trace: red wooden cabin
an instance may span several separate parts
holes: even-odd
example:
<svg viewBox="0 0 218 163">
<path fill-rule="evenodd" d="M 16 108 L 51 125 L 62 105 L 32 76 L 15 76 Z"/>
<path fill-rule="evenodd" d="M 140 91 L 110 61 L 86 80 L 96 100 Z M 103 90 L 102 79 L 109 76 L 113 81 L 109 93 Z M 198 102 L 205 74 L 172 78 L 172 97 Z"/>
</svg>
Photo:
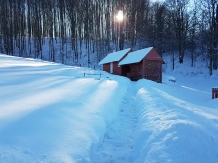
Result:
<svg viewBox="0 0 218 163">
<path fill-rule="evenodd" d="M 129 49 L 126 49 L 119 51 L 108 54 L 104 59 L 99 62 L 99 65 L 103 65 L 103 70 L 110 73 L 118 75 L 122 75 L 122 71 L 120 66 L 118 66 L 119 61 L 121 61 L 128 53 L 132 52 L 131 48 L 127 48 Z"/>
<path fill-rule="evenodd" d="M 127 76 L 132 80 L 135 81 L 140 79 L 145 78 L 149 80 L 155 81 L 159 83 L 162 83 L 162 65 L 164 62 L 161 57 L 153 47 L 148 47 L 150 48 L 147 48 L 132 52 L 127 55 L 124 59 L 119 62 L 118 66 L 120 66 L 122 71 L 122 75 Z"/>
<path fill-rule="evenodd" d="M 149 80 L 155 81 L 159 83 L 162 83 L 162 65 L 164 62 L 161 57 L 153 47 L 148 47 L 150 48 L 147 48 L 132 52 L 131 48 L 111 53 L 106 56 L 106 57 L 98 64 L 103 65 L 103 70 L 113 74 L 125 76 L 129 77 L 131 80 L 135 81 L 140 79 L 145 78 Z"/>
</svg>

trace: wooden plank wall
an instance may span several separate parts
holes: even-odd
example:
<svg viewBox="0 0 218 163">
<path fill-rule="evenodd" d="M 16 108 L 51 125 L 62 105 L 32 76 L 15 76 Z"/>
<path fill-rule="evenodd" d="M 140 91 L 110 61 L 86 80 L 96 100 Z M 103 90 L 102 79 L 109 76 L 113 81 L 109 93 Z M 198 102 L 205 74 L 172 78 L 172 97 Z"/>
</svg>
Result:
<svg viewBox="0 0 218 163">
<path fill-rule="evenodd" d="M 131 64 L 130 65 L 130 79 L 134 81 L 136 81 L 142 78 L 142 62 L 139 63 Z"/>
<path fill-rule="evenodd" d="M 105 63 L 107 64 L 103 64 L 103 71 L 109 72 L 110 74 L 110 63 Z"/>
<path fill-rule="evenodd" d="M 114 62 L 113 65 L 113 74 L 120 75 L 121 75 L 121 67 L 118 66 L 118 62 Z"/>
<path fill-rule="evenodd" d="M 158 83 L 162 83 L 162 60 L 145 60 L 144 63 L 144 77 L 147 79 L 158 82 Z"/>
</svg>

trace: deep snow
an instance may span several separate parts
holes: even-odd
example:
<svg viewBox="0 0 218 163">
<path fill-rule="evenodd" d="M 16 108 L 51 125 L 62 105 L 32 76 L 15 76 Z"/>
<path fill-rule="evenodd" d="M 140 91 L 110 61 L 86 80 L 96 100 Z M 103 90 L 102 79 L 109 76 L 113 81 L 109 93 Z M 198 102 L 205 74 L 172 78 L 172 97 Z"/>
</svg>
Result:
<svg viewBox="0 0 218 163">
<path fill-rule="evenodd" d="M 218 80 L 217 76 L 211 77 L 200 75 L 183 74 L 179 72 L 171 73 L 164 73 L 163 82 L 164 83 L 160 84 L 143 79 L 136 82 L 132 82 L 126 78 L 91 69 L 74 67 L 39 60 L 29 59 L 0 55 L 0 163 L 29 162 L 47 162 L 86 163 L 90 162 L 95 163 L 140 163 L 147 162 L 151 163 L 168 162 L 184 163 L 203 162 L 211 163 L 218 162 L 218 99 L 211 100 L 211 88 L 218 85 Z M 168 80 L 172 78 L 176 79 L 175 83 Z M 88 75 L 89 74 L 99 74 L 104 74 L 100 77 L 99 75 Z M 183 72 L 188 71 L 185 68 Z M 84 78 L 84 72 L 87 74 Z"/>
</svg>

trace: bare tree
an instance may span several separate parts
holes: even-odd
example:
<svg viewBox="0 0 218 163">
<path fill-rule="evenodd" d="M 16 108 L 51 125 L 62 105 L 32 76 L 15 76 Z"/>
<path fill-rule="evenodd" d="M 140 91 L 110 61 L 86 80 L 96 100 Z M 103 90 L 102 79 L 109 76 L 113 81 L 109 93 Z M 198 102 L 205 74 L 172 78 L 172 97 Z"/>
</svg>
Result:
<svg viewBox="0 0 218 163">
<path fill-rule="evenodd" d="M 201 4 L 202 4 L 202 16 L 205 21 L 204 24 L 203 35 L 204 33 L 204 39 L 205 39 L 208 51 L 209 63 L 209 74 L 212 75 L 213 73 L 213 69 L 216 70 L 217 70 L 217 53 L 218 35 L 218 4 L 217 0 L 203 0 Z"/>
<path fill-rule="evenodd" d="M 172 25 L 174 32 L 175 35 L 174 36 L 177 41 L 178 50 L 179 58 L 179 63 L 183 63 L 183 61 L 185 53 L 187 37 L 189 25 L 189 15 L 187 11 L 187 7 L 189 3 L 189 0 L 168 0 L 166 1 L 169 13 L 172 18 L 173 23 Z"/>
</svg>

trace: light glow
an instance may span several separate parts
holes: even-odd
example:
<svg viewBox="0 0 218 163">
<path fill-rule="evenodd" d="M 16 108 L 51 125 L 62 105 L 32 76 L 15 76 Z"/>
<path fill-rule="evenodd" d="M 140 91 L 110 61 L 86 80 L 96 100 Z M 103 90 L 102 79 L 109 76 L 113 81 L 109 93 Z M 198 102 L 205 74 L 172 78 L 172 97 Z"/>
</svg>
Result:
<svg viewBox="0 0 218 163">
<path fill-rule="evenodd" d="M 123 21 L 123 11 L 121 10 L 119 10 L 117 16 L 116 17 L 118 21 Z"/>
</svg>

